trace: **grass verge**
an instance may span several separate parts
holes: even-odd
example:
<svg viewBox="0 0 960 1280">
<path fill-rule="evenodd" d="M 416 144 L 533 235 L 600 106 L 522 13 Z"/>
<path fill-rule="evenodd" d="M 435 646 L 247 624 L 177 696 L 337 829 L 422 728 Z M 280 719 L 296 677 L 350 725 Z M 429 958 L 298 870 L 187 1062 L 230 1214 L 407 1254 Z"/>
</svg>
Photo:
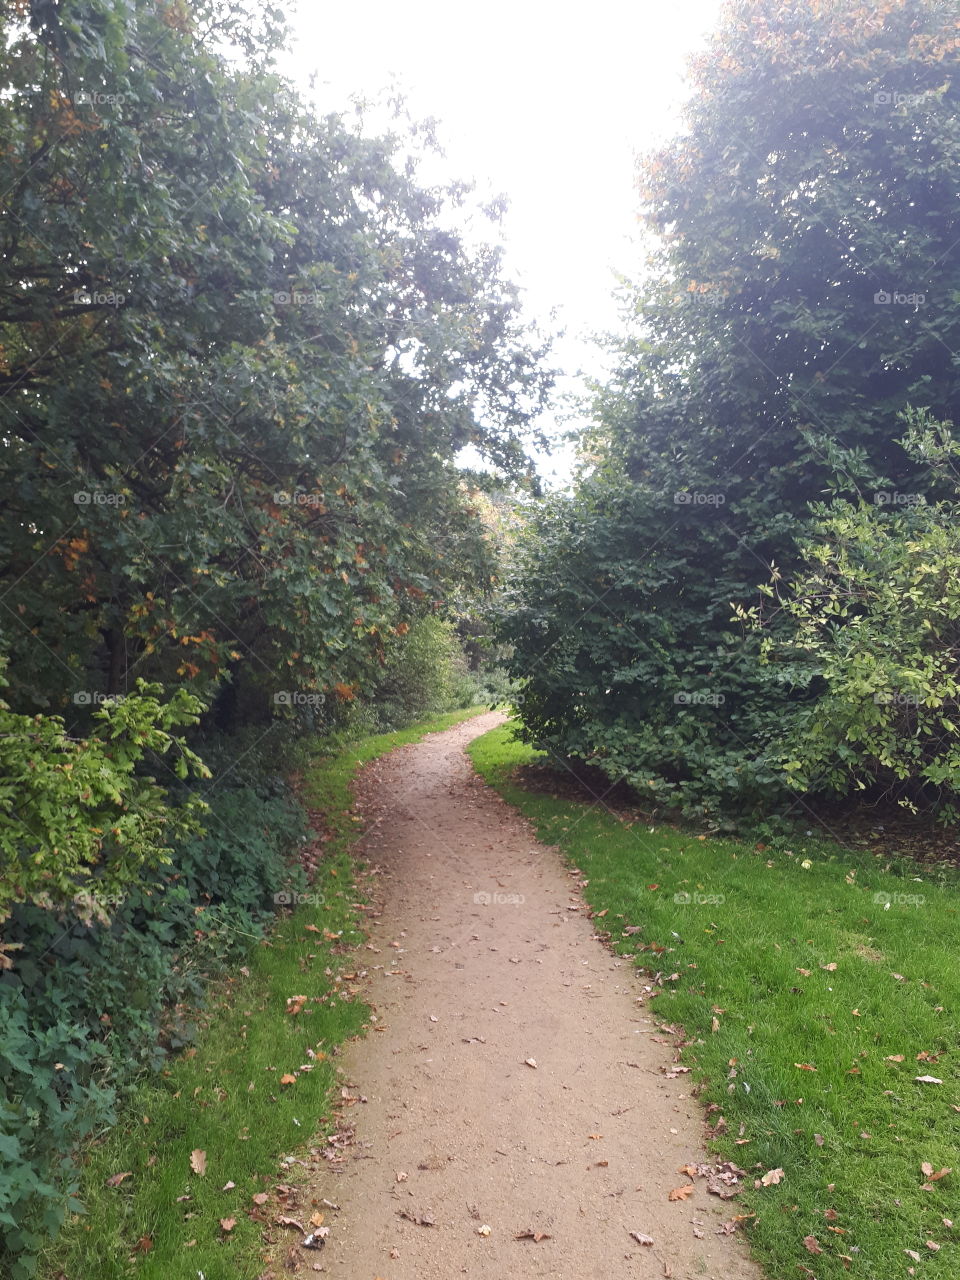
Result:
<svg viewBox="0 0 960 1280">
<path fill-rule="evenodd" d="M 582 873 L 585 897 L 617 953 L 633 955 L 657 994 L 653 1010 L 677 1035 L 681 1057 L 711 1110 L 712 1148 L 748 1172 L 736 1204 L 758 1260 L 776 1277 L 949 1280 L 960 1276 L 960 946 L 956 874 L 812 841 L 776 851 L 625 818 L 593 805 L 522 788 L 514 772 L 539 756 L 504 727 L 475 740 L 468 749 L 479 773 L 532 822 L 540 839 L 559 848 Z M 754 1184 L 771 1170 L 783 1170 L 767 1186 Z"/>
<path fill-rule="evenodd" d="M 351 781 L 361 764 L 478 713 L 475 708 L 349 744 L 321 744 L 303 779 L 303 798 L 322 813 L 330 835 L 310 900 L 299 905 L 251 955 L 246 965 L 224 977 L 211 991 L 198 1044 L 140 1086 L 113 1128 L 87 1151 L 80 1196 L 87 1213 L 74 1216 L 42 1260 L 42 1275 L 70 1280 L 172 1280 L 173 1276 L 214 1280 L 254 1280 L 263 1269 L 261 1234 L 283 1208 L 276 1187 L 297 1180 L 298 1159 L 312 1160 L 335 1125 L 331 1112 L 337 1077 L 334 1056 L 339 1044 L 365 1030 L 368 1011 L 355 987 L 356 945 L 362 941 L 358 885 L 350 847 L 360 827 L 352 808 Z"/>
</svg>

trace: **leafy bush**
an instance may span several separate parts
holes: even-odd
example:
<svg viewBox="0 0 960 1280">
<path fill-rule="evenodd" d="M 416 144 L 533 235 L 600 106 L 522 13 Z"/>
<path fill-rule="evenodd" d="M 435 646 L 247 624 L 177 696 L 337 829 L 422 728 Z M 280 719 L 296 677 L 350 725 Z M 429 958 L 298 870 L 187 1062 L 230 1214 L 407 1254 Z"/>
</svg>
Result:
<svg viewBox="0 0 960 1280">
<path fill-rule="evenodd" d="M 960 817 L 960 501 L 926 503 L 919 494 L 879 491 L 883 501 L 837 501 L 821 508 L 806 549 L 805 566 L 790 582 L 767 588 L 778 609 L 791 617 L 796 631 L 787 639 L 765 641 L 765 653 L 773 669 L 787 666 L 818 695 L 794 720 L 777 755 L 796 789 L 885 792 L 912 809 L 935 808 L 945 821 Z M 948 429 L 915 414 L 905 444 L 919 456 L 958 477 L 950 462 L 960 451 Z M 759 623 L 759 608 L 749 613 Z"/>
<path fill-rule="evenodd" d="M 178 689 L 162 704 L 160 686 L 137 681 L 137 692 L 110 702 L 95 713 L 96 729 L 87 739 L 71 738 L 61 717 L 15 715 L 0 698 L 0 799 L 5 815 L 0 827 L 0 924 L 8 916 L 12 903 L 32 901 L 49 908 L 68 907 L 81 916 L 102 913 L 101 900 L 117 895 L 170 858 L 164 839 L 196 829 L 202 804 L 192 798 L 175 810 L 167 806 L 167 791 L 142 772 L 144 761 L 160 761 L 168 754 L 175 758 L 168 768 L 175 780 L 205 773 L 203 762 L 170 728 L 197 722 L 203 705 L 184 689 Z"/>
<path fill-rule="evenodd" d="M 308 830 L 303 809 L 272 775 L 254 779 L 249 761 L 240 758 L 231 771 L 221 746 L 221 766 L 202 790 L 206 804 L 205 831 L 176 843 L 165 871 L 128 890 L 116 910 L 112 898 L 100 898 L 97 918 L 81 919 L 66 911 L 57 913 L 33 904 L 15 904 L 4 930 L 14 961 L 0 976 L 0 1261 L 16 1280 L 31 1273 L 33 1254 L 46 1236 L 55 1234 L 67 1210 L 78 1210 L 73 1151 L 90 1134 L 114 1122 L 115 1102 L 144 1071 L 159 1068 L 168 1053 L 190 1042 L 195 1030 L 183 1008 L 201 1007 L 208 977 L 246 953 L 277 909 L 275 895 L 304 886 L 303 872 L 289 860 Z"/>
</svg>

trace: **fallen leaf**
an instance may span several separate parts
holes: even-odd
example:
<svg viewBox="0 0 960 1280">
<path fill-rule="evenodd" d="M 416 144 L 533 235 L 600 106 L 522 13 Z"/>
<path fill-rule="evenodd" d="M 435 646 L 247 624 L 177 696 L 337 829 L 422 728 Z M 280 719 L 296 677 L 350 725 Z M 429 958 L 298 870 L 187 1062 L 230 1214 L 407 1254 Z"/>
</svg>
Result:
<svg viewBox="0 0 960 1280">
<path fill-rule="evenodd" d="M 923 1075 L 914 1078 L 915 1082 L 936 1084 L 939 1085 L 943 1083 L 943 1080 L 929 1075 Z"/>
<path fill-rule="evenodd" d="M 268 1193 L 261 1192 L 253 1195 L 252 1198 L 253 1202 L 258 1205 L 265 1205 L 269 1199 Z"/>
<path fill-rule="evenodd" d="M 802 1063 L 796 1063 L 795 1066 L 798 1069 L 806 1071 L 814 1072 L 818 1069 L 810 1064 Z"/>
<path fill-rule="evenodd" d="M 152 1237 L 148 1235 L 144 1235 L 138 1239 L 134 1247 L 136 1252 L 145 1253 L 149 1252 L 153 1247 L 153 1241 Z"/>
<path fill-rule="evenodd" d="M 822 970 L 830 972 L 836 971 L 838 966 L 836 962 L 831 962 L 820 966 Z"/>
<path fill-rule="evenodd" d="M 920 1262 L 921 1260 L 921 1255 L 917 1252 L 913 1250 L 909 1249 L 904 1249 L 904 1253 L 909 1257 L 915 1261 Z"/>
<path fill-rule="evenodd" d="M 280 1077 L 280 1085 L 290 1085 L 296 1082 L 298 1076 L 288 1073 Z"/>
<path fill-rule="evenodd" d="M 236 1224 L 236 1219 L 231 1217 L 220 1219 L 220 1226 L 225 1233 L 228 1233 L 232 1231 Z"/>
<path fill-rule="evenodd" d="M 785 1171 L 779 1167 L 770 1170 L 762 1176 L 760 1180 L 763 1186 L 779 1185 L 785 1175 Z"/>
<path fill-rule="evenodd" d="M 814 1138 L 815 1144 L 819 1147 L 823 1147 L 825 1140 L 822 1135 L 815 1133 Z"/>
<path fill-rule="evenodd" d="M 206 1171 L 206 1154 L 205 1150 L 196 1149 L 191 1152 L 190 1161 L 190 1166 L 193 1172 L 200 1176 L 204 1176 Z"/>
<path fill-rule="evenodd" d="M 900 1054 L 895 1055 L 890 1055 L 886 1056 L 884 1060 L 899 1063 L 904 1061 L 904 1055 Z"/>
<path fill-rule="evenodd" d="M 400 1209 L 398 1215 L 418 1225 L 427 1226 L 436 1226 L 435 1219 L 429 1213 L 418 1214 L 412 1211 Z"/>
<path fill-rule="evenodd" d="M 806 1249 L 812 1254 L 821 1254 L 823 1251 L 815 1236 L 809 1235 L 803 1238 L 803 1243 Z"/>
<path fill-rule="evenodd" d="M 229 1181 L 220 1189 L 223 1191 L 228 1191 L 234 1189 L 236 1185 L 233 1181 Z"/>
<path fill-rule="evenodd" d="M 668 1195 L 668 1200 L 672 1202 L 685 1200 L 694 1193 L 694 1188 L 693 1184 L 685 1184 L 685 1185 L 671 1190 Z"/>
<path fill-rule="evenodd" d="M 696 1165 L 691 1164 L 687 1164 L 679 1167 L 678 1171 L 686 1175 L 691 1178 L 695 1178 L 699 1171 Z"/>
<path fill-rule="evenodd" d="M 307 995 L 298 995 L 286 999 L 286 1013 L 289 1015 L 296 1015 L 301 1012 L 308 999 Z"/>
<path fill-rule="evenodd" d="M 119 1186 L 126 1178 L 133 1176 L 132 1172 L 128 1171 L 113 1175 L 106 1180 L 106 1186 L 113 1187 Z"/>
<path fill-rule="evenodd" d="M 643 1233 L 634 1231 L 630 1231 L 629 1234 L 639 1245 L 647 1247 L 652 1247 L 655 1243 L 652 1237 Z"/>
<path fill-rule="evenodd" d="M 513 1239 L 520 1240 L 530 1239 L 538 1243 L 546 1239 L 551 1239 L 552 1237 L 549 1233 L 527 1229 L 527 1230 L 516 1233 Z"/>
<path fill-rule="evenodd" d="M 940 1250 L 941 1245 L 931 1240 L 928 1240 L 925 1242 L 928 1249 L 935 1252 Z"/>
</svg>

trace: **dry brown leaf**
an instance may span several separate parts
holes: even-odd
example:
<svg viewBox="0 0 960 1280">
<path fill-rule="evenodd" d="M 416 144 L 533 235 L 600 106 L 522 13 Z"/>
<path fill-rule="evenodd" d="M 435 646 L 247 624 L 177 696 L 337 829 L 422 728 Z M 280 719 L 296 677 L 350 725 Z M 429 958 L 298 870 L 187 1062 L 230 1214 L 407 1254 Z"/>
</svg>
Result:
<svg viewBox="0 0 960 1280">
<path fill-rule="evenodd" d="M 268 1193 L 261 1192 L 253 1195 L 252 1198 L 253 1202 L 258 1205 L 265 1205 L 269 1199 Z"/>
<path fill-rule="evenodd" d="M 890 1055 L 886 1056 L 884 1060 L 899 1063 L 904 1061 L 904 1055 L 900 1054 Z"/>
<path fill-rule="evenodd" d="M 231 1217 L 220 1219 L 220 1226 L 225 1233 L 232 1231 L 236 1224 L 236 1219 Z"/>
<path fill-rule="evenodd" d="M 678 1171 L 686 1175 L 692 1179 L 696 1177 L 698 1173 L 698 1167 L 695 1165 L 689 1163 L 679 1167 Z"/>
<path fill-rule="evenodd" d="M 528 1239 L 538 1243 L 546 1239 L 553 1239 L 549 1233 L 528 1229 L 515 1234 L 514 1239 L 519 1240 L 524 1240 Z"/>
<path fill-rule="evenodd" d="M 280 1085 L 290 1085 L 296 1082 L 297 1078 L 295 1074 L 287 1073 L 280 1077 Z"/>
<path fill-rule="evenodd" d="M 639 1245 L 646 1247 L 651 1247 L 655 1244 L 653 1237 L 637 1231 L 630 1231 L 629 1234 Z"/>
<path fill-rule="evenodd" d="M 802 1070 L 807 1071 L 814 1072 L 818 1069 L 810 1064 L 802 1063 L 794 1064 L 796 1068 Z"/>
<path fill-rule="evenodd" d="M 152 1237 L 148 1235 L 144 1235 L 138 1239 L 134 1247 L 135 1252 L 146 1253 L 153 1249 L 153 1241 Z"/>
<path fill-rule="evenodd" d="M 106 1186 L 113 1187 L 119 1186 L 126 1178 L 133 1176 L 132 1172 L 128 1171 L 113 1175 L 106 1180 Z"/>
<path fill-rule="evenodd" d="M 817 1255 L 823 1252 L 822 1248 L 815 1236 L 809 1235 L 803 1238 L 803 1243 L 806 1249 L 812 1254 Z"/>
<path fill-rule="evenodd" d="M 779 1167 L 768 1171 L 762 1176 L 760 1180 L 763 1186 L 779 1185 L 785 1175 L 785 1171 Z"/>
<path fill-rule="evenodd" d="M 672 1202 L 686 1200 L 693 1194 L 695 1187 L 691 1184 L 685 1184 L 684 1186 L 672 1189 L 668 1195 L 668 1200 Z"/>
<path fill-rule="evenodd" d="M 190 1161 L 190 1166 L 193 1172 L 200 1176 L 204 1176 L 206 1172 L 206 1150 L 196 1149 L 191 1152 Z"/>
<path fill-rule="evenodd" d="M 836 971 L 838 966 L 836 962 L 831 962 L 820 966 L 822 970 L 830 972 Z"/>
<path fill-rule="evenodd" d="M 307 995 L 297 995 L 286 999 L 286 1013 L 289 1015 L 296 1015 L 301 1012 L 308 999 Z"/>
<path fill-rule="evenodd" d="M 944 1080 L 928 1075 L 924 1075 L 913 1078 L 915 1082 L 936 1084 L 941 1085 Z"/>
</svg>

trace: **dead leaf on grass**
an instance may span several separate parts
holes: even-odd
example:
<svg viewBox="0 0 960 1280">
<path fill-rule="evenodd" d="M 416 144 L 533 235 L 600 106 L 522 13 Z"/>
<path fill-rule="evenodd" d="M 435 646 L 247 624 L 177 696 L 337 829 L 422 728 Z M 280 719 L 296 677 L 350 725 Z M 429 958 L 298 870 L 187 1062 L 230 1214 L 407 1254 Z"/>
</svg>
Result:
<svg viewBox="0 0 960 1280">
<path fill-rule="evenodd" d="M 190 1166 L 193 1172 L 199 1176 L 204 1176 L 206 1172 L 206 1150 L 196 1149 L 191 1152 L 190 1159 Z"/>
<path fill-rule="evenodd" d="M 785 1171 L 779 1167 L 770 1170 L 762 1176 L 760 1180 L 763 1186 L 779 1185 L 785 1175 Z"/>
<path fill-rule="evenodd" d="M 817 1255 L 823 1252 L 822 1248 L 815 1236 L 809 1235 L 803 1238 L 803 1243 L 806 1249 L 812 1254 Z"/>
</svg>

